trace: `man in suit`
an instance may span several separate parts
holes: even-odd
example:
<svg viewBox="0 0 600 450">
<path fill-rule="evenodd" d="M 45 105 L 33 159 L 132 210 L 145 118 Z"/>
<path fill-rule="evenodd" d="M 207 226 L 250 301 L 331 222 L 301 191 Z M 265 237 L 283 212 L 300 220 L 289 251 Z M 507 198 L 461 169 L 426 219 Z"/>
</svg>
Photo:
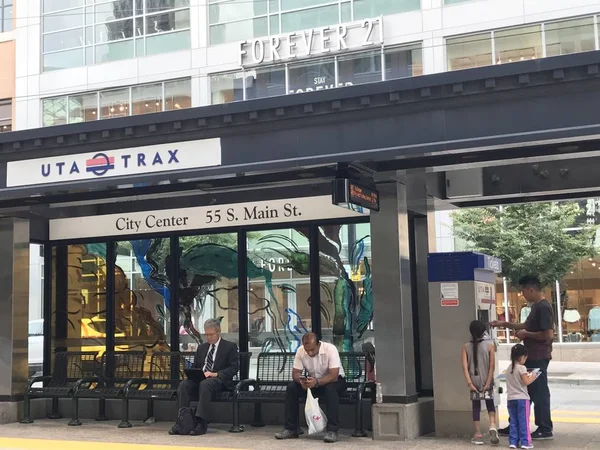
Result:
<svg viewBox="0 0 600 450">
<path fill-rule="evenodd" d="M 206 378 L 199 383 L 189 380 L 185 380 L 180 383 L 178 390 L 178 408 L 189 407 L 192 401 L 197 400 L 198 404 L 195 414 L 196 420 L 196 427 L 190 435 L 202 435 L 206 433 L 208 422 L 210 418 L 210 405 L 216 393 L 225 390 L 232 390 L 234 386 L 233 378 L 237 374 L 239 365 L 239 358 L 237 345 L 221 338 L 221 329 L 219 319 L 208 319 L 204 325 L 206 342 L 198 347 L 194 360 L 193 368 L 202 369 Z M 180 434 L 177 424 L 168 433 L 172 435 Z"/>
</svg>

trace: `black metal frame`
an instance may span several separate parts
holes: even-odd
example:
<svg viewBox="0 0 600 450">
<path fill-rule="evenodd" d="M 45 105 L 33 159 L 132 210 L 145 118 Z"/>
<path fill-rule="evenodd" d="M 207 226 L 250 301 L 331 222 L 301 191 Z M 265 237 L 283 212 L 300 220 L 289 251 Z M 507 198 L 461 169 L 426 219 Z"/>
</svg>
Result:
<svg viewBox="0 0 600 450">
<path fill-rule="evenodd" d="M 56 286 L 51 285 L 51 276 L 45 278 L 44 292 L 51 292 L 52 288 L 56 289 L 56 302 L 61 298 L 67 299 L 68 281 L 66 269 L 68 253 L 67 244 L 106 243 L 107 255 L 106 260 L 107 270 L 106 317 L 106 351 L 115 351 L 115 320 L 114 289 L 116 256 L 115 247 L 117 241 L 126 240 L 169 238 L 171 254 L 177 254 L 179 247 L 179 237 L 201 234 L 205 235 L 229 233 L 236 233 L 238 246 L 238 281 L 239 351 L 248 352 L 248 295 L 246 289 L 239 289 L 247 284 L 247 232 L 254 230 L 273 230 L 303 226 L 307 226 L 309 230 L 310 277 L 311 287 L 311 311 L 312 331 L 321 336 L 321 315 L 319 250 L 318 246 L 319 236 L 319 226 L 338 224 L 349 224 L 368 223 L 370 219 L 366 216 L 357 218 L 329 220 L 237 228 L 227 228 L 212 230 L 185 231 L 166 234 L 123 236 L 98 239 L 83 239 L 46 243 L 47 251 L 52 264 L 52 248 L 57 247 L 56 275 Z M 171 264 L 170 296 L 171 300 L 170 317 L 171 324 L 170 337 L 170 346 L 176 352 L 179 348 L 179 313 L 172 313 L 179 310 L 178 289 L 174 289 L 178 282 L 176 275 L 179 270 L 179 258 L 170 258 Z M 45 358 L 50 356 L 52 343 L 52 329 L 50 323 L 45 323 L 44 338 L 48 343 L 50 353 Z M 48 317 L 52 317 L 52 299 L 49 294 L 45 299 L 44 310 Z M 107 371 L 111 373 L 113 361 L 107 361 Z M 55 319 L 57 324 L 62 323 L 58 313 Z M 178 367 L 172 367 L 171 371 L 177 371 Z M 241 374 L 244 380 L 249 374 Z M 46 364 L 51 367 L 50 359 Z"/>
</svg>

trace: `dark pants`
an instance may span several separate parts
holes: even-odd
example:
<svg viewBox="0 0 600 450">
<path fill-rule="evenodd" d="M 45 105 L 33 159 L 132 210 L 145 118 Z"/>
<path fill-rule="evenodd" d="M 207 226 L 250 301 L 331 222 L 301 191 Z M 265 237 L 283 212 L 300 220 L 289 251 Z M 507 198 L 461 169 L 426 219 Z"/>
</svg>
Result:
<svg viewBox="0 0 600 450">
<path fill-rule="evenodd" d="M 344 378 L 339 378 L 336 382 L 328 384 L 324 386 L 312 389 L 313 396 L 320 399 L 324 399 L 326 405 L 327 431 L 337 432 L 339 428 L 339 399 L 346 389 L 346 382 Z M 306 391 L 298 383 L 292 382 L 287 386 L 285 405 L 285 429 L 295 431 L 299 428 L 299 406 L 300 400 L 306 398 Z"/>
<path fill-rule="evenodd" d="M 474 422 L 479 422 L 481 414 L 481 400 L 472 400 L 472 416 Z M 494 401 L 493 399 L 489 399 L 484 401 L 485 402 L 488 413 L 495 413 L 496 411 Z"/>
<path fill-rule="evenodd" d="M 547 371 L 550 360 L 527 360 L 526 365 L 527 369 L 540 368 L 540 374 L 536 381 L 528 386 L 528 391 L 531 401 L 534 405 L 535 424 L 541 432 L 553 432 L 553 424 L 551 418 L 550 393 L 548 385 L 548 378 Z"/>
<path fill-rule="evenodd" d="M 223 390 L 224 388 L 222 380 L 218 378 L 209 378 L 204 380 L 199 384 L 191 380 L 185 380 L 180 383 L 178 389 L 178 408 L 189 407 L 192 401 L 198 401 L 198 405 L 195 413 L 196 417 L 203 419 L 208 424 L 210 416 L 210 405 L 215 394 Z"/>
</svg>

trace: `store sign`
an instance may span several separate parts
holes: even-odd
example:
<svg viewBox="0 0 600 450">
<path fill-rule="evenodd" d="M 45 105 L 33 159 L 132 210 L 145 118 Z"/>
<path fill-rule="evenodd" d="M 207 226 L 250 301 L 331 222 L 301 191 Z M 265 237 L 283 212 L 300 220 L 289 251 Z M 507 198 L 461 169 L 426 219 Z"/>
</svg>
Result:
<svg viewBox="0 0 600 450">
<path fill-rule="evenodd" d="M 244 40 L 239 43 L 239 65 L 244 66 L 293 60 L 293 59 L 314 56 L 321 56 L 331 53 L 383 45 L 383 22 L 381 18 L 377 18 L 350 23 L 318 28 L 263 38 L 259 38 L 248 41 Z"/>
<path fill-rule="evenodd" d="M 216 166 L 221 165 L 221 145 L 220 138 L 209 139 L 138 147 L 98 152 L 7 162 L 7 187 L 27 186 L 134 175 Z"/>
<path fill-rule="evenodd" d="M 330 195 L 292 199 L 288 199 L 176 209 L 127 213 L 50 220 L 50 240 L 58 240 L 126 235 L 140 235 L 178 231 L 215 229 L 215 228 L 272 224 L 292 222 L 357 217 L 361 213 L 332 206 Z"/>
</svg>

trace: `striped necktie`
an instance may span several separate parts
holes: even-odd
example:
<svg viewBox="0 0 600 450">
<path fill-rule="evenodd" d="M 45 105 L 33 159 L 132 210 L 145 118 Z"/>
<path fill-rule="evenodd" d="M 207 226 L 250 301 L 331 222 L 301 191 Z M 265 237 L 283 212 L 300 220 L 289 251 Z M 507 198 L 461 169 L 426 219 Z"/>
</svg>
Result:
<svg viewBox="0 0 600 450">
<path fill-rule="evenodd" d="M 206 371 L 211 372 L 213 371 L 214 359 L 213 361 L 215 350 L 215 346 L 216 345 L 212 344 L 206 360 Z"/>
</svg>

